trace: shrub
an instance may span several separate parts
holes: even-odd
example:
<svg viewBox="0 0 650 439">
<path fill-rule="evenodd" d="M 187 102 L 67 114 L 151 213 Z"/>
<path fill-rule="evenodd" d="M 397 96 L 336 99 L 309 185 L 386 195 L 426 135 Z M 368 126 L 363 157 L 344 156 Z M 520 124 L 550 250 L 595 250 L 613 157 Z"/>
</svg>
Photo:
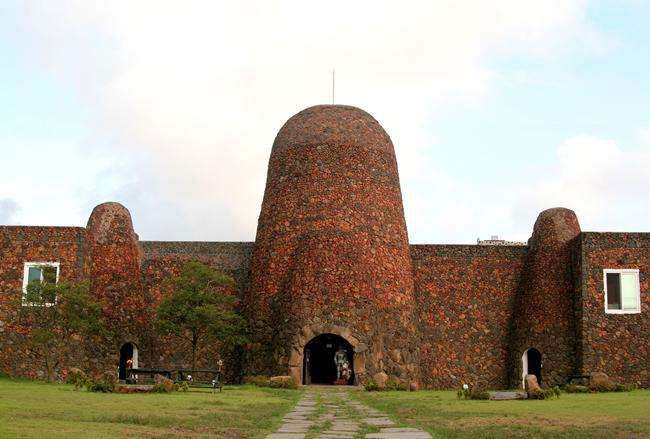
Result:
<svg viewBox="0 0 650 439">
<path fill-rule="evenodd" d="M 297 385 L 295 381 L 292 377 L 286 377 L 275 377 L 268 380 L 268 386 L 274 388 L 296 389 Z"/>
<path fill-rule="evenodd" d="M 457 391 L 457 395 L 458 399 L 483 400 L 489 400 L 490 396 L 488 390 L 483 390 L 479 388 L 471 388 L 467 385 L 463 385 L 463 387 Z"/>
<path fill-rule="evenodd" d="M 612 390 L 614 392 L 629 392 L 636 389 L 636 385 L 632 384 L 622 384 L 618 383 L 616 384 L 615 384 Z"/>
<path fill-rule="evenodd" d="M 370 379 L 364 384 L 365 391 L 376 391 L 380 390 L 379 386 L 374 380 Z"/>
<path fill-rule="evenodd" d="M 569 384 L 565 386 L 564 387 L 564 391 L 567 393 L 588 393 L 590 389 L 587 386 L 574 384 Z"/>
<path fill-rule="evenodd" d="M 189 383 L 185 381 L 184 381 L 177 385 L 177 390 L 184 391 L 182 392 L 187 392 L 189 389 Z"/>
<path fill-rule="evenodd" d="M 409 386 L 405 383 L 400 382 L 395 380 L 390 380 L 386 383 L 385 390 L 390 391 L 407 391 Z"/>
<path fill-rule="evenodd" d="M 528 399 L 544 400 L 559 397 L 561 393 L 559 387 L 555 386 L 556 387 L 546 389 L 542 389 L 538 391 L 534 392 L 528 392 Z"/>
<path fill-rule="evenodd" d="M 243 378 L 244 383 L 249 384 L 253 384 L 259 387 L 269 387 L 270 385 L 270 379 L 267 377 L 259 375 L 260 376 L 247 376 Z"/>
<path fill-rule="evenodd" d="M 110 393 L 115 391 L 116 380 L 114 373 L 110 372 L 106 372 L 101 375 L 87 380 L 85 385 L 87 390 L 93 392 Z"/>
<path fill-rule="evenodd" d="M 71 368 L 68 372 L 66 376 L 65 383 L 74 385 L 74 389 L 75 391 L 86 386 L 88 379 L 85 373 L 81 369 L 75 368 Z"/>
<path fill-rule="evenodd" d="M 158 393 L 169 393 L 177 390 L 177 388 L 172 380 L 161 375 L 156 375 L 154 379 L 155 383 L 153 386 L 152 391 Z"/>
</svg>

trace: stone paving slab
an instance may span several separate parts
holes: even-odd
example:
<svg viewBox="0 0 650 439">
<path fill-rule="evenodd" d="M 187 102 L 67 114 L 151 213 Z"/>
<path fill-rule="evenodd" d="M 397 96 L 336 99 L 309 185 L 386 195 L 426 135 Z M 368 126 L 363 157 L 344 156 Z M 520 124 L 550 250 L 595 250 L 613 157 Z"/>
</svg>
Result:
<svg viewBox="0 0 650 439">
<path fill-rule="evenodd" d="M 396 425 L 393 421 L 387 418 L 366 418 L 361 420 L 363 421 L 361 422 L 367 423 L 366 424 L 378 427 L 388 427 Z"/>
<path fill-rule="evenodd" d="M 371 433 L 366 435 L 366 439 L 432 439 L 432 436 L 430 434 L 423 431 L 418 432 L 413 432 L 393 433 L 387 432 L 389 433 Z"/>
<path fill-rule="evenodd" d="M 306 435 L 305 433 L 272 433 L 267 436 L 266 435 L 266 439 L 303 439 L 307 436 Z"/>
<path fill-rule="evenodd" d="M 274 433 L 268 435 L 266 439 L 305 439 L 310 432 L 316 433 L 315 438 L 330 439 L 355 439 L 363 424 L 381 428 L 378 433 L 370 433 L 365 435 L 365 439 L 430 439 L 432 435 L 417 428 L 395 427 L 395 423 L 383 412 L 369 407 L 360 402 L 351 400 L 347 393 L 332 393 L 322 392 L 320 396 L 320 410 L 318 419 L 307 419 L 315 414 L 318 405 L 315 393 L 307 393 L 296 405 L 292 411 L 284 416 L 282 426 Z M 357 414 L 351 417 L 350 409 Z M 359 415 L 364 418 L 357 419 Z"/>
</svg>

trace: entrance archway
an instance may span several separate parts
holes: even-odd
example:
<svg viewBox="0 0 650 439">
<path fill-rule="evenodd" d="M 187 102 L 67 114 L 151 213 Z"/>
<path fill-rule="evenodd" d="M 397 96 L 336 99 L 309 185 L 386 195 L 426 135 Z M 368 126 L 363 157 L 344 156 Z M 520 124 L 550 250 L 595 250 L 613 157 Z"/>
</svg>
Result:
<svg viewBox="0 0 650 439">
<path fill-rule="evenodd" d="M 522 386 L 526 387 L 524 382 L 526 375 L 531 374 L 536 376 L 538 384 L 542 385 L 542 358 L 541 354 L 536 348 L 531 348 L 526 350 L 522 356 Z"/>
<path fill-rule="evenodd" d="M 127 361 L 132 360 L 131 368 L 138 368 L 138 353 L 137 346 L 132 343 L 128 342 L 123 344 L 120 350 L 119 371 L 119 380 L 126 380 Z"/>
<path fill-rule="evenodd" d="M 345 355 L 342 357 L 347 359 L 350 371 L 350 377 L 344 382 L 339 381 L 338 383 L 350 384 L 354 384 L 354 372 L 353 367 L 354 361 L 354 351 L 352 345 L 341 336 L 329 333 L 325 333 L 315 337 L 305 345 L 304 351 L 303 368 L 303 384 L 333 384 L 337 383 L 337 367 L 335 359 L 336 353 L 341 349 Z"/>
</svg>

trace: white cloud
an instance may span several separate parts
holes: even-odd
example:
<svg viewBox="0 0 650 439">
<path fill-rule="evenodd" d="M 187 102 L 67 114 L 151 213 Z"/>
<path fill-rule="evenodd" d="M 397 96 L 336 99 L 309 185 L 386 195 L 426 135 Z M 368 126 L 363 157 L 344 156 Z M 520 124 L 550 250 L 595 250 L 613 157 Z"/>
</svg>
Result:
<svg viewBox="0 0 650 439">
<path fill-rule="evenodd" d="M 14 200 L 7 198 L 3 198 L 5 199 L 0 199 L 0 224 L 10 224 L 13 220 L 14 215 L 19 209 L 18 204 Z"/>
<path fill-rule="evenodd" d="M 425 127 L 436 110 L 452 99 L 480 99 L 492 92 L 495 73 L 487 60 L 498 54 L 546 56 L 590 31 L 585 19 L 586 2 L 561 0 L 527 1 L 447 1 L 429 2 L 249 2 L 115 2 L 81 1 L 32 3 L 28 9 L 30 41 L 35 55 L 48 69 L 75 86 L 99 115 L 92 143 L 115 145 L 110 153 L 119 157 L 137 155 L 139 160 L 106 177 L 128 180 L 113 192 L 132 210 L 136 227 L 143 238 L 170 239 L 253 239 L 262 196 L 268 157 L 275 133 L 289 116 L 307 106 L 330 102 L 330 69 L 337 70 L 337 102 L 360 106 L 373 114 L 386 128 L 396 145 L 411 236 L 428 238 L 432 225 L 453 237 L 464 237 L 464 231 L 480 224 L 504 225 L 509 211 L 494 207 L 470 185 L 451 180 L 435 163 L 435 140 Z M 101 191 L 87 191 L 83 197 L 98 203 Z"/>
<path fill-rule="evenodd" d="M 645 127 L 639 130 L 639 139 L 641 143 L 646 145 L 650 145 L 650 127 Z"/>
<path fill-rule="evenodd" d="M 629 149 L 622 149 L 618 143 L 610 139 L 602 139 L 586 135 L 579 135 L 566 140 L 557 149 L 558 165 L 547 177 L 526 188 L 526 192 L 522 193 L 516 207 L 519 212 L 538 212 L 544 209 L 560 206 L 573 209 L 577 214 L 583 230 L 629 230 L 631 226 L 638 223 L 638 217 L 650 217 L 650 203 L 647 196 L 647 189 L 650 185 L 650 175 L 647 171 L 650 167 L 650 145 Z"/>
</svg>

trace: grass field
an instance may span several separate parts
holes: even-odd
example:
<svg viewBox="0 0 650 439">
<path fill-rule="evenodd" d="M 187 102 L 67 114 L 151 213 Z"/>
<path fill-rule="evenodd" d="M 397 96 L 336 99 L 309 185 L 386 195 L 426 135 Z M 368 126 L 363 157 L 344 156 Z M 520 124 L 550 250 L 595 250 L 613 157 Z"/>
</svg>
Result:
<svg viewBox="0 0 650 439">
<path fill-rule="evenodd" d="M 515 401 L 472 401 L 458 400 L 454 392 L 433 391 L 410 392 L 358 392 L 356 397 L 369 405 L 385 412 L 403 425 L 415 425 L 432 433 L 434 437 L 457 438 L 552 437 L 581 438 L 650 438 L 650 390 L 640 390 L 627 393 L 573 394 L 562 394 L 560 399 Z"/>
<path fill-rule="evenodd" d="M 214 394 L 207 390 L 161 394 L 99 394 L 73 390 L 72 386 L 0 378 L 0 437 L 40 438 L 44 437 L 89 438 L 141 437 L 146 438 L 210 437 L 227 438 L 261 438 L 278 427 L 282 416 L 292 408 L 301 394 L 301 390 L 266 389 L 249 386 L 226 386 L 223 392 Z M 457 438 L 550 437 L 583 438 L 587 437 L 616 438 L 650 437 L 650 390 L 626 393 L 588 394 L 562 394 L 561 398 L 545 401 L 458 401 L 454 392 L 442 391 L 396 392 L 365 392 L 351 389 L 353 397 L 384 412 L 403 426 L 416 426 L 433 433 L 434 437 Z M 329 391 L 331 387 L 315 391 Z"/>
<path fill-rule="evenodd" d="M 195 437 L 242 438 L 262 438 L 279 425 L 281 416 L 292 408 L 301 392 L 297 390 L 262 389 L 250 386 L 226 386 L 223 392 L 214 394 L 207 390 L 161 394 L 106 394 L 75 391 L 72 386 L 49 384 L 0 378 L 0 438 L 41 438 L 45 437 L 88 438 L 148 437 L 163 438 Z"/>
</svg>

